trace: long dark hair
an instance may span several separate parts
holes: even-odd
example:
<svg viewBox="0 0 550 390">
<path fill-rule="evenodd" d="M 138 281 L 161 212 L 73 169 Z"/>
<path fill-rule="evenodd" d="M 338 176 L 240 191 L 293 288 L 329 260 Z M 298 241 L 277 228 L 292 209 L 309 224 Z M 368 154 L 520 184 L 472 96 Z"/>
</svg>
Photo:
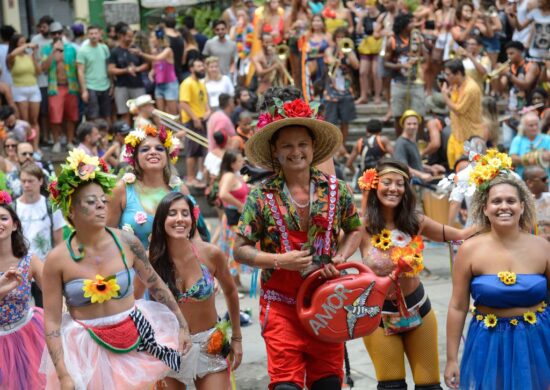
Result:
<svg viewBox="0 0 550 390">
<path fill-rule="evenodd" d="M 220 166 L 220 171 L 219 175 L 220 179 L 223 175 L 223 174 L 229 172 L 233 173 L 232 164 L 236 162 L 238 157 L 238 156 L 242 154 L 240 150 L 233 149 L 229 149 L 224 152 Z"/>
<path fill-rule="evenodd" d="M 21 258 L 25 257 L 28 253 L 28 242 L 24 236 L 21 222 L 18 216 L 11 206 L 2 203 L 1 207 L 8 211 L 9 214 L 17 228 L 16 230 L 12 232 L 11 237 L 12 250 L 13 254 L 16 258 Z"/>
<path fill-rule="evenodd" d="M 409 180 L 405 178 L 404 183 L 405 190 L 401 201 L 396 208 L 394 214 L 394 219 L 395 227 L 405 233 L 412 235 L 417 235 L 420 227 L 419 217 L 416 208 L 416 199 Z M 382 204 L 378 198 L 376 190 L 371 190 L 368 195 L 365 222 L 366 229 L 369 234 L 378 234 L 386 227 L 386 223 L 383 217 L 382 210 Z M 377 164 L 376 171 L 379 172 L 386 168 L 392 168 L 397 169 L 406 173 L 410 176 L 409 167 L 400 161 L 390 158 L 383 158 Z"/>
<path fill-rule="evenodd" d="M 151 264 L 157 273 L 167 285 L 176 297 L 178 293 L 175 280 L 175 266 L 169 255 L 168 244 L 166 239 L 165 222 L 172 204 L 177 201 L 183 199 L 186 201 L 189 208 L 192 221 L 192 225 L 190 233 L 190 237 L 194 236 L 196 228 L 196 220 L 193 211 L 194 205 L 189 197 L 179 192 L 171 192 L 162 199 L 157 208 L 153 222 L 151 243 L 149 249 L 149 256 Z"/>
<path fill-rule="evenodd" d="M 24 36 L 20 34 L 14 34 L 9 41 L 8 48 L 8 54 L 10 53 L 18 47 L 18 43 L 21 38 L 24 38 Z"/>
<path fill-rule="evenodd" d="M 163 178 L 166 185 L 170 183 L 171 176 L 173 171 L 172 168 L 169 153 L 169 151 L 166 147 L 164 152 L 166 157 L 166 165 L 163 170 Z M 135 162 L 134 167 L 133 165 L 133 170 L 136 176 L 139 180 L 143 180 L 143 169 L 140 167 L 138 158 L 140 143 L 135 148 L 132 157 Z"/>
</svg>

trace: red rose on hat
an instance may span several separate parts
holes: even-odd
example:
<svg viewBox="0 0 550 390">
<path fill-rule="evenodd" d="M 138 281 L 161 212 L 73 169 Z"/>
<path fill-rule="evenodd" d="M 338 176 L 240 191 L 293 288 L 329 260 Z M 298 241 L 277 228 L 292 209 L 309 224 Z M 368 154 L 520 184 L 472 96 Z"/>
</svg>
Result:
<svg viewBox="0 0 550 390">
<path fill-rule="evenodd" d="M 283 104 L 283 109 L 285 114 L 287 118 L 295 117 L 310 118 L 313 116 L 313 112 L 309 105 L 304 101 L 300 99 L 297 99 L 291 102 L 287 102 Z"/>
</svg>

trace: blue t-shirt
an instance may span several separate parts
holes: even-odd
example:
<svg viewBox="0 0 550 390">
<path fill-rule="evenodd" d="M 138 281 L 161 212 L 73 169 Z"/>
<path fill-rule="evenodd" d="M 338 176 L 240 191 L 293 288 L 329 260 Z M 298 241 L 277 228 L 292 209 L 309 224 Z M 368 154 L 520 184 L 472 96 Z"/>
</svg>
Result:
<svg viewBox="0 0 550 390">
<path fill-rule="evenodd" d="M 517 155 L 521 157 L 527 153 L 537 150 L 550 150 L 550 136 L 543 134 L 538 134 L 532 142 L 526 137 L 522 135 L 516 135 L 513 139 L 509 151 L 509 155 Z M 523 177 L 523 173 L 524 169 L 523 166 L 517 166 L 516 171 L 519 175 Z M 547 169 L 547 174 L 550 174 L 550 169 Z"/>
</svg>

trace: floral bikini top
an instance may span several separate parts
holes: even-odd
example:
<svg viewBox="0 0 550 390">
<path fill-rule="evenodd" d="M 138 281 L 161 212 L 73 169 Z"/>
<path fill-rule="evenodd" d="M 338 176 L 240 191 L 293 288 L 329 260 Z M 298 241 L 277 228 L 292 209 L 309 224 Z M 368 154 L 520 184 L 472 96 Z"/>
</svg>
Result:
<svg viewBox="0 0 550 390">
<path fill-rule="evenodd" d="M 198 252 L 193 245 L 193 251 L 199 261 L 202 274 L 202 277 L 196 282 L 190 288 L 185 291 L 178 291 L 176 298 L 177 298 L 178 303 L 194 302 L 198 302 L 207 300 L 213 294 L 214 290 L 214 278 L 210 272 L 207 266 L 202 263 L 198 255 Z"/>
<path fill-rule="evenodd" d="M 4 298 L 0 300 L 0 326 L 14 323 L 22 319 L 28 311 L 30 302 L 31 284 L 29 277 L 30 265 L 30 254 L 21 259 L 17 267 L 22 274 L 22 283 L 16 288 L 10 291 Z M 0 276 L 4 273 L 0 272 Z"/>
<path fill-rule="evenodd" d="M 382 275 L 389 274 L 395 267 L 400 259 L 401 259 L 410 266 L 412 270 L 401 274 L 408 277 L 416 277 L 424 267 L 423 262 L 423 253 L 424 245 L 421 235 L 412 236 L 396 229 L 391 230 L 383 229 L 380 233 L 372 236 L 371 241 L 372 245 L 367 256 L 375 273 Z"/>
</svg>

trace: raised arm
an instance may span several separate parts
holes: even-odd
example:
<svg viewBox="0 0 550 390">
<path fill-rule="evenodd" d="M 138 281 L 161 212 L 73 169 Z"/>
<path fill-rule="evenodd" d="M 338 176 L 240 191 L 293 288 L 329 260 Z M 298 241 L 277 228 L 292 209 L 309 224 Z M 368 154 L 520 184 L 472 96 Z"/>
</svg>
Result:
<svg viewBox="0 0 550 390">
<path fill-rule="evenodd" d="M 479 227 L 475 225 L 462 229 L 458 229 L 451 226 L 442 224 L 426 216 L 422 216 L 421 225 L 421 230 L 422 234 L 434 241 L 443 242 L 464 240 L 470 237 L 478 231 Z"/>
<path fill-rule="evenodd" d="M 189 329 L 186 321 L 179 308 L 178 304 L 167 286 L 158 275 L 153 268 L 150 263 L 146 252 L 139 240 L 133 235 L 124 231 L 119 231 L 122 242 L 129 247 L 131 253 L 134 259 L 134 269 L 141 280 L 149 290 L 152 296 L 156 301 L 165 305 L 175 314 L 180 326 L 180 350 L 186 351 L 191 346 L 190 342 Z"/>
</svg>

